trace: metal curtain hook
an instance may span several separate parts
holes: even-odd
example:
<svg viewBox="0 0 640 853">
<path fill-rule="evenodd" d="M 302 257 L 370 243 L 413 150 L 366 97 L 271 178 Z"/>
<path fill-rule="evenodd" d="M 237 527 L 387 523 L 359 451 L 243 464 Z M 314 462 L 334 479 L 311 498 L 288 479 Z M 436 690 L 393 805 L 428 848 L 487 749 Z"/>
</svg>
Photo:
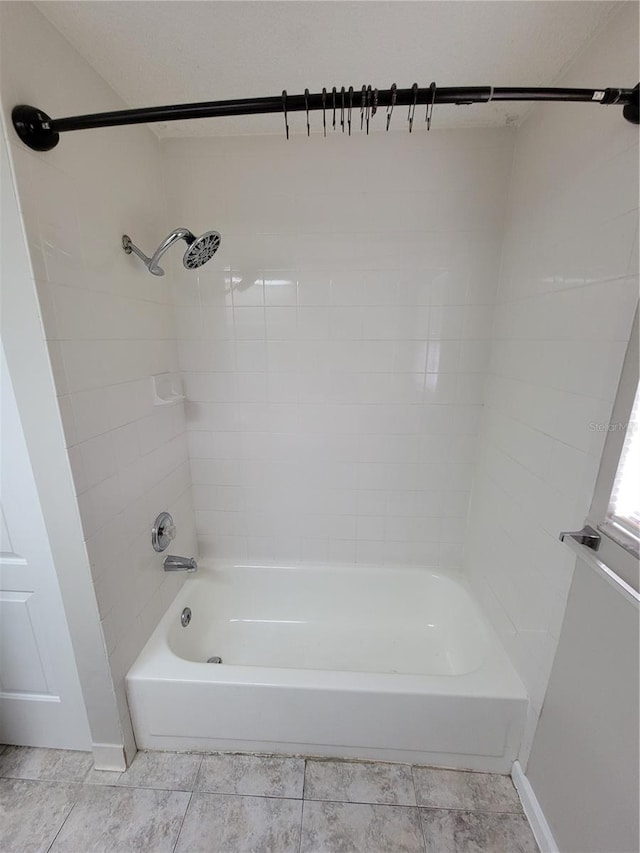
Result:
<svg viewBox="0 0 640 853">
<path fill-rule="evenodd" d="M 286 133 L 286 139 L 289 140 L 289 129 L 287 115 L 287 94 L 286 90 L 283 90 L 282 95 L 283 108 L 284 118 Z"/>
<path fill-rule="evenodd" d="M 307 126 L 307 131 L 308 137 L 310 134 L 309 111 L 308 101 L 309 93 L 308 87 L 306 88 L 304 93 L 305 101 L 306 112 Z"/>
<path fill-rule="evenodd" d="M 414 83 L 412 86 L 413 97 L 413 101 L 410 105 L 408 115 L 409 127 L 409 131 L 411 134 L 412 129 L 415 111 L 417 96 L 418 88 L 418 84 Z"/>
<path fill-rule="evenodd" d="M 373 102 L 371 112 L 372 117 L 376 114 L 378 106 L 378 92 L 377 88 L 373 88 Z"/>
<path fill-rule="evenodd" d="M 371 95 L 372 93 L 371 86 L 368 86 L 366 93 L 366 128 L 367 136 L 369 133 L 369 129 L 371 106 L 370 108 L 371 100 Z"/>
<path fill-rule="evenodd" d="M 361 131 L 363 130 L 364 120 L 364 112 L 366 97 L 366 86 L 364 84 L 361 91 L 361 112 L 360 116 L 361 120 Z"/>
<path fill-rule="evenodd" d="M 326 96 L 327 92 L 325 87 L 323 87 L 322 92 L 322 100 L 323 122 L 323 134 L 326 139 Z"/>
<path fill-rule="evenodd" d="M 388 131 L 393 110 L 395 105 L 396 99 L 397 87 L 395 83 L 393 83 L 390 90 L 391 96 L 391 100 L 390 104 L 387 108 L 386 131 Z"/>
<path fill-rule="evenodd" d="M 427 105 L 425 119 L 427 127 L 428 132 L 430 130 L 436 93 L 436 83 L 433 81 L 430 85 L 431 97 L 430 101 Z"/>
<path fill-rule="evenodd" d="M 345 99 L 345 88 L 343 85 L 341 88 L 341 105 L 340 122 L 342 131 L 344 134 L 344 121 Z"/>
<path fill-rule="evenodd" d="M 348 113 L 348 135 L 351 136 L 351 122 L 353 101 L 353 97 L 354 91 L 351 85 L 348 92 L 349 96 Z"/>
<path fill-rule="evenodd" d="M 336 127 L 336 88 L 335 85 L 332 89 L 332 105 L 333 109 L 332 124 L 332 130 L 335 131 Z"/>
</svg>

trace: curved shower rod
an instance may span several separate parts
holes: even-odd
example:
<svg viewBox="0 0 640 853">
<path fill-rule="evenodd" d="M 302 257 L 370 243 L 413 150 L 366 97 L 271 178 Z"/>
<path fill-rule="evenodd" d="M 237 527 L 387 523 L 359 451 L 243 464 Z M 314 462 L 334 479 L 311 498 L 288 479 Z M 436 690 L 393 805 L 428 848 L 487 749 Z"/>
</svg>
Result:
<svg viewBox="0 0 640 853">
<path fill-rule="evenodd" d="M 287 95 L 286 89 L 281 96 L 206 102 L 123 110 L 53 119 L 40 109 L 27 105 L 16 105 L 12 111 L 12 121 L 17 134 L 28 147 L 40 151 L 49 151 L 59 143 L 59 133 L 94 128 L 215 117 L 277 113 L 283 112 L 288 135 L 287 112 L 323 110 L 323 118 L 328 110 L 333 110 L 335 127 L 336 97 L 338 109 L 352 108 L 373 115 L 379 107 L 409 106 L 411 127 L 413 120 L 410 110 L 418 105 L 426 105 L 432 109 L 434 105 L 445 104 L 465 105 L 495 101 L 528 101 L 583 102 L 622 106 L 624 118 L 635 124 L 640 123 L 639 88 L 607 88 L 597 89 L 575 88 L 497 87 L 486 86 L 470 87 L 437 87 L 432 83 L 430 87 L 420 88 L 415 83 L 412 88 L 400 89 L 393 86 L 389 89 L 378 90 L 366 85 L 359 89 L 324 90 L 319 94 Z"/>
</svg>

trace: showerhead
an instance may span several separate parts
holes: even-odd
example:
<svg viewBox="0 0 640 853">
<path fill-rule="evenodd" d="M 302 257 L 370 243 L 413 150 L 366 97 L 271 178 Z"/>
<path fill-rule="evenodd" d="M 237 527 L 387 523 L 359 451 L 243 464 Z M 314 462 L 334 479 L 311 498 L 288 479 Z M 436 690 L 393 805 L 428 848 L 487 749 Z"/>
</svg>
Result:
<svg viewBox="0 0 640 853">
<path fill-rule="evenodd" d="M 183 264 L 186 269 L 197 269 L 208 261 L 217 251 L 220 245 L 221 239 L 220 234 L 215 231 L 209 231 L 192 240 L 185 253 L 183 259 Z"/>
<path fill-rule="evenodd" d="M 206 232 L 197 238 L 188 229 L 178 228 L 171 232 L 160 245 L 152 257 L 148 257 L 133 243 L 128 235 L 123 235 L 122 244 L 124 251 L 128 254 L 135 253 L 144 263 L 152 274 L 159 276 L 164 275 L 164 271 L 158 264 L 161 257 L 177 240 L 182 239 L 187 243 L 188 247 L 183 257 L 183 266 L 188 269 L 197 269 L 211 259 L 220 246 L 221 238 L 219 233 L 215 231 Z"/>
</svg>

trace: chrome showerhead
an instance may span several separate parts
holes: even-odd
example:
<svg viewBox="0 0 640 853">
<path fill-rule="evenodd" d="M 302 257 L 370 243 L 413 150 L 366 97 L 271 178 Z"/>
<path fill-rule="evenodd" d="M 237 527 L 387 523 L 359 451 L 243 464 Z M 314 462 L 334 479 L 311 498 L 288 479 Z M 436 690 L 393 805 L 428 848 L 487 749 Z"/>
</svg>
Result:
<svg viewBox="0 0 640 853">
<path fill-rule="evenodd" d="M 192 240 L 185 253 L 183 259 L 183 264 L 186 269 L 197 269 L 208 261 L 217 251 L 220 245 L 221 237 L 219 233 L 215 231 L 209 231 Z"/>
<path fill-rule="evenodd" d="M 177 240 L 182 239 L 187 243 L 188 247 L 183 257 L 183 266 L 188 269 L 197 269 L 208 261 L 216 252 L 220 246 L 221 238 L 219 233 L 215 231 L 206 232 L 197 238 L 188 229 L 178 228 L 171 232 L 160 245 L 152 257 L 148 257 L 133 243 L 128 235 L 123 235 L 122 244 L 124 251 L 128 254 L 134 253 L 140 258 L 151 273 L 158 276 L 164 275 L 164 271 L 158 264 L 161 257 Z"/>
</svg>

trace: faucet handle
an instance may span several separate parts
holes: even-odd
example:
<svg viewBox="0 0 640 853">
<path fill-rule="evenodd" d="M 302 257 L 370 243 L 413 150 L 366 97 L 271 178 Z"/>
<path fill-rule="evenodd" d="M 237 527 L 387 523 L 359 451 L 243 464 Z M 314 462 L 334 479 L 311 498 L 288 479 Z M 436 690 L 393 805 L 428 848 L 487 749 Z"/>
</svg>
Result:
<svg viewBox="0 0 640 853">
<path fill-rule="evenodd" d="M 176 528 L 172 516 L 167 512 L 162 512 L 157 517 L 154 522 L 152 529 L 152 545 L 155 551 L 160 552 L 164 551 L 169 545 L 176 535 Z"/>
</svg>

